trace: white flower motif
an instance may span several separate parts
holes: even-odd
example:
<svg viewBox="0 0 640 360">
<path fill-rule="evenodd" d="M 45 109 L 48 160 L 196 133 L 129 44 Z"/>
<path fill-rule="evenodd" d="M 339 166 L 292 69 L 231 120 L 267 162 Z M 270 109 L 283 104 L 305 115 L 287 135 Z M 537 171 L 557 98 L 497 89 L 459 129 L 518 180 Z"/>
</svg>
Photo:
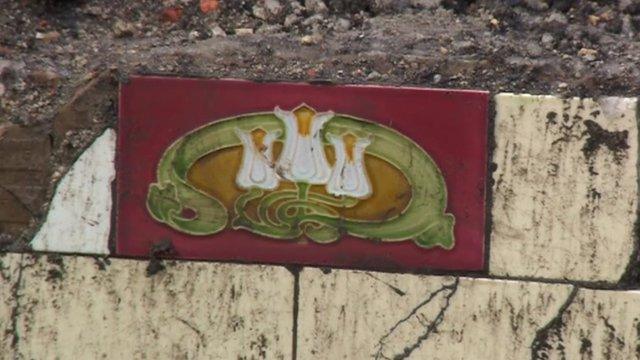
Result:
<svg viewBox="0 0 640 360">
<path fill-rule="evenodd" d="M 327 134 L 327 138 L 335 149 L 336 157 L 336 161 L 329 180 L 326 187 L 328 193 L 338 196 L 344 195 L 360 199 L 368 197 L 372 194 L 372 187 L 366 172 L 364 164 L 364 152 L 366 148 L 371 142 L 371 138 L 357 138 L 351 134 L 347 134 L 341 137 L 333 134 Z"/>
<path fill-rule="evenodd" d="M 273 153 L 273 143 L 280 135 L 280 131 L 265 132 L 263 129 L 257 129 L 251 132 L 245 132 L 237 128 L 235 128 L 236 133 L 243 145 L 243 153 L 241 165 L 236 177 L 236 184 L 243 189 L 247 189 L 255 187 L 267 190 L 273 190 L 277 188 L 279 184 L 279 177 L 275 171 L 272 155 Z"/>
<path fill-rule="evenodd" d="M 284 122 L 286 133 L 284 147 L 276 166 L 280 174 L 288 180 L 295 182 L 305 182 L 311 184 L 324 184 L 328 181 L 330 174 L 330 167 L 326 158 L 323 145 L 320 136 L 320 131 L 326 122 L 335 116 L 333 112 L 316 113 L 314 110 L 303 104 L 292 111 L 285 111 L 276 106 L 273 113 Z"/>
</svg>

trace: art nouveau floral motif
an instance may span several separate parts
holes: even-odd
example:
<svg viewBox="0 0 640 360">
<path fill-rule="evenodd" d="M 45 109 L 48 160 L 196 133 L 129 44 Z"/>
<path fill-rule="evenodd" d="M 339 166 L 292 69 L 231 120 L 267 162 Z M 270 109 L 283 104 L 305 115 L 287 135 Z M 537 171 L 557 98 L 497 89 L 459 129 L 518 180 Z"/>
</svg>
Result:
<svg viewBox="0 0 640 360">
<path fill-rule="evenodd" d="M 280 135 L 280 131 L 265 132 L 264 130 L 257 129 L 252 132 L 246 132 L 236 128 L 235 130 L 242 143 L 243 149 L 243 153 L 241 165 L 236 178 L 236 182 L 239 187 L 243 189 L 248 189 L 254 187 L 267 190 L 272 190 L 277 188 L 279 184 L 279 178 L 274 169 L 273 158 L 273 143 Z"/>
<path fill-rule="evenodd" d="M 303 104 L 293 111 L 285 111 L 276 106 L 274 113 L 285 124 L 285 139 L 283 151 L 276 165 L 279 172 L 288 180 L 295 182 L 305 182 L 311 184 L 324 184 L 330 177 L 330 168 L 326 158 L 320 136 L 320 132 L 325 123 L 335 115 L 332 111 L 317 113 Z"/>
<path fill-rule="evenodd" d="M 371 185 L 367 176 L 364 161 L 364 153 L 366 148 L 371 142 L 371 138 L 358 138 L 351 134 L 347 134 L 341 137 L 331 134 L 327 134 L 328 139 L 334 148 L 336 156 L 336 162 L 334 166 L 329 180 L 326 187 L 328 193 L 338 196 L 348 196 L 361 199 L 370 196 L 372 192 Z"/>
<path fill-rule="evenodd" d="M 209 124 L 176 141 L 165 153 L 158 167 L 158 182 L 150 185 L 147 206 L 153 218 L 175 229 L 194 235 L 211 235 L 228 228 L 247 231 L 274 239 L 294 239 L 305 237 L 317 243 L 335 242 L 345 234 L 366 239 L 389 242 L 412 240 L 420 247 L 427 248 L 438 246 L 450 250 L 454 245 L 454 217 L 446 212 L 447 196 L 444 180 L 437 166 L 421 147 L 403 135 L 385 126 L 329 111 L 319 113 L 304 104 L 290 111 L 276 107 L 273 112 L 243 115 Z M 239 170 L 233 175 L 240 192 L 233 198 L 205 193 L 188 180 L 188 170 L 196 160 L 236 146 L 242 146 Z M 403 191 L 399 194 L 389 193 L 392 199 L 410 194 L 411 198 L 396 215 L 363 219 L 343 215 L 344 211 L 356 208 L 360 203 L 374 199 L 379 193 L 384 194 L 382 187 L 374 189 L 368 176 L 389 176 L 388 172 L 368 174 L 365 164 L 365 153 L 372 157 L 372 165 L 383 161 L 393 167 L 406 178 L 408 188 L 385 188 L 389 191 Z M 229 170 L 228 161 L 211 170 L 211 175 Z M 333 147 L 335 159 L 332 167 L 326 157 Z M 184 208 L 195 212 L 196 216 L 186 217 L 182 216 Z M 313 185 L 324 185 L 326 192 L 320 192 Z M 281 151 L 274 145 L 281 140 L 283 145 Z M 223 187 L 227 193 L 235 187 Z"/>
</svg>

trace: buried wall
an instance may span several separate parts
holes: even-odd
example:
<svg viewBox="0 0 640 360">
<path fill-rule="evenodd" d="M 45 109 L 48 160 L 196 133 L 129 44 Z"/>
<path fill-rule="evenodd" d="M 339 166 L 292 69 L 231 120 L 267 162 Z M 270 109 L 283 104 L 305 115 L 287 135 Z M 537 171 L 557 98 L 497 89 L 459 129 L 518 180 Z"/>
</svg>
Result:
<svg viewBox="0 0 640 360">
<path fill-rule="evenodd" d="M 582 68 L 583 76 L 566 75 L 553 57 L 527 61 L 515 57 L 494 60 L 482 52 L 493 46 L 502 52 L 510 35 L 471 15 L 448 30 L 459 35 L 476 31 L 479 48 L 471 53 L 455 44 L 440 46 L 437 36 L 416 35 L 411 28 L 458 17 L 449 9 L 428 7 L 413 13 L 375 16 L 349 30 L 331 32 L 301 47 L 304 30 L 202 39 L 190 39 L 188 44 L 146 49 L 140 34 L 130 41 L 103 40 L 116 51 L 106 55 L 114 66 L 75 69 L 68 79 L 46 80 L 30 66 L 42 65 L 19 53 L 9 53 L 5 70 L 7 121 L 0 124 L 0 226 L 3 252 L 0 256 L 0 357 L 5 358 L 277 358 L 320 359 L 413 358 L 458 359 L 628 359 L 640 357 L 640 285 L 636 228 L 638 200 L 638 81 L 629 69 L 610 77 L 587 70 L 593 61 L 573 53 L 561 67 Z M 308 81 L 316 79 L 341 83 L 407 84 L 423 86 L 470 87 L 492 91 L 489 135 L 490 147 L 485 270 L 467 273 L 399 274 L 309 267 L 160 260 L 162 245 L 150 250 L 151 261 L 113 257 L 113 183 L 115 171 L 117 132 L 117 89 L 130 75 L 146 73 Z M 600 68 L 612 68 L 621 55 L 600 59 Z M 31 108 L 20 102 L 26 93 L 44 105 Z M 41 52 L 56 47 L 55 43 L 37 43 Z M 25 89 L 10 85 L 21 81 L 28 84 Z M 179 42 L 178 35 L 180 29 L 168 41 Z M 517 55 L 526 50 L 513 45 Z M 519 95 L 505 92 L 555 95 Z"/>
</svg>

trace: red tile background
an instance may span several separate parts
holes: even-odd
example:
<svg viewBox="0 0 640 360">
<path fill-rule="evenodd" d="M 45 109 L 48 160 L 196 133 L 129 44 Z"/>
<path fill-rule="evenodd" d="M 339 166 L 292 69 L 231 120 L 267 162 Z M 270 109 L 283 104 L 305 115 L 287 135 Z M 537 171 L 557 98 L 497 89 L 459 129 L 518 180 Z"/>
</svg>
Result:
<svg viewBox="0 0 640 360">
<path fill-rule="evenodd" d="M 487 118 L 488 92 L 366 86 L 341 86 L 282 83 L 258 83 L 235 80 L 215 80 L 148 77 L 134 77 L 121 87 L 119 131 L 118 136 L 116 250 L 118 255 L 148 257 L 151 244 L 170 238 L 176 250 L 176 257 L 186 259 L 206 259 L 269 263 L 287 263 L 399 271 L 422 271 L 428 269 L 457 270 L 482 270 L 484 265 L 485 186 L 487 153 Z M 330 110 L 378 122 L 398 130 L 420 144 L 436 162 L 445 176 L 449 195 L 447 211 L 456 215 L 455 246 L 451 251 L 439 249 L 421 249 L 410 241 L 397 243 L 378 243 L 353 237 L 344 237 L 335 243 L 323 245 L 307 242 L 289 242 L 265 238 L 242 230 L 226 230 L 210 237 L 195 237 L 180 233 L 152 219 L 147 212 L 145 204 L 148 186 L 155 181 L 156 166 L 165 149 L 174 141 L 197 127 L 215 120 L 247 113 L 272 110 L 276 104 L 284 109 L 291 109 L 304 102 L 319 111 Z"/>
</svg>

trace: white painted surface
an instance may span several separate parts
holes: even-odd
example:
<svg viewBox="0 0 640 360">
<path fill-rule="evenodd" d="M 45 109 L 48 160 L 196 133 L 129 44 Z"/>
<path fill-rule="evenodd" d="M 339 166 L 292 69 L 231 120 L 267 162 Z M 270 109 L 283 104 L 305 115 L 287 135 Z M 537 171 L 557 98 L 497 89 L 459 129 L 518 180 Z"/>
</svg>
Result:
<svg viewBox="0 0 640 360">
<path fill-rule="evenodd" d="M 408 352 L 410 359 L 450 359 L 499 360 L 526 359 L 530 357 L 530 347 L 537 330 L 553 318 L 571 292 L 571 286 L 529 282 L 460 278 L 458 282 L 452 277 L 406 275 L 333 270 L 327 275 L 316 269 L 305 268 L 301 273 L 298 336 L 298 359 L 390 359 Z"/>
<path fill-rule="evenodd" d="M 292 350 L 293 294 L 293 275 L 283 267 L 236 265 L 195 262 L 179 262 L 167 264 L 167 270 L 150 277 L 145 276 L 146 261 L 111 259 L 111 264 L 100 270 L 98 260 L 91 257 L 63 256 L 60 261 L 47 256 L 36 258 L 24 254 L 17 323 L 19 340 L 15 347 L 5 348 L 0 353 L 0 358 L 41 359 L 290 359 Z M 4 256 L 5 262 L 16 268 L 22 255 L 12 254 Z M 7 323 L 7 306 L 0 302 L 0 323 Z M 0 334 L 10 342 L 10 332 Z"/>
<path fill-rule="evenodd" d="M 632 253 L 636 218 L 638 185 L 637 184 L 638 140 L 636 98 L 569 99 L 565 100 L 550 96 L 500 94 L 496 96 L 495 149 L 493 160 L 497 168 L 493 175 L 494 180 L 490 256 L 490 272 L 495 275 L 541 278 L 616 282 L 623 274 Z M 611 149 L 603 143 L 592 151 L 587 149 L 594 137 L 588 126 L 613 133 L 626 131 L 626 149 L 620 146 Z"/>
<path fill-rule="evenodd" d="M 108 244 L 111 222 L 112 199 L 111 184 L 115 177 L 115 168 L 114 163 L 116 135 L 115 130 L 107 129 L 78 159 L 57 186 L 46 220 L 30 244 L 34 250 L 72 253 L 109 254 Z"/>
</svg>

